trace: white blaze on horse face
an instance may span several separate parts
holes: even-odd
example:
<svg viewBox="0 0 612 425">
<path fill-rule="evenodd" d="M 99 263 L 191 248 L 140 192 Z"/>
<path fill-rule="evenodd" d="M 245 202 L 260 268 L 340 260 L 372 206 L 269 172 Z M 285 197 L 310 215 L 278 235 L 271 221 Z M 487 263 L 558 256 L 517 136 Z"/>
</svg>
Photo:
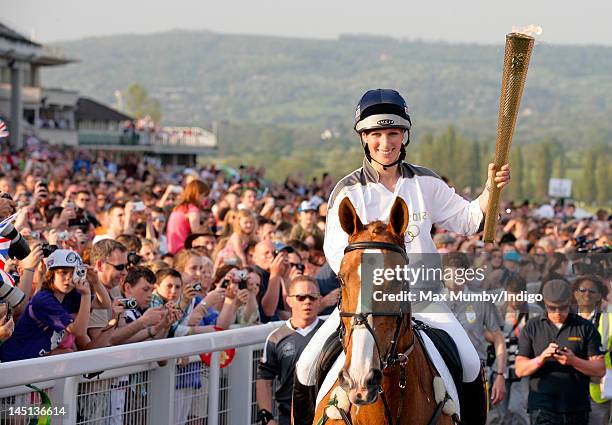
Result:
<svg viewBox="0 0 612 425">
<path fill-rule="evenodd" d="M 371 334 L 364 325 L 355 326 L 352 332 L 352 350 L 351 361 L 349 369 L 349 376 L 356 385 L 361 388 L 365 386 L 365 379 L 371 370 L 380 367 L 375 342 Z M 359 291 L 359 295 L 355 313 L 361 313 L 361 291 Z M 364 253 L 375 253 L 382 254 L 381 250 L 367 249 Z M 369 324 L 373 329 L 373 319 L 370 314 L 367 319 Z M 358 270 L 359 277 L 361 283 L 361 263 Z"/>
</svg>

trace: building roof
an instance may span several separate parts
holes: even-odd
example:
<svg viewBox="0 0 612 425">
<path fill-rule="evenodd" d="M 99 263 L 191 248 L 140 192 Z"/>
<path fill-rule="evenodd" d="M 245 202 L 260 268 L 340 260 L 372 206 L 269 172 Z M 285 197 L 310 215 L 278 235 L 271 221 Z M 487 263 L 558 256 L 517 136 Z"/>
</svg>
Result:
<svg viewBox="0 0 612 425">
<path fill-rule="evenodd" d="M 77 121 L 118 121 L 133 120 L 133 118 L 114 109 L 92 99 L 84 97 L 78 98 L 75 116 Z"/>
<path fill-rule="evenodd" d="M 10 40 L 24 43 L 35 46 L 41 47 L 41 45 L 33 41 L 22 35 L 0 22 L 0 37 L 10 39 Z"/>
</svg>

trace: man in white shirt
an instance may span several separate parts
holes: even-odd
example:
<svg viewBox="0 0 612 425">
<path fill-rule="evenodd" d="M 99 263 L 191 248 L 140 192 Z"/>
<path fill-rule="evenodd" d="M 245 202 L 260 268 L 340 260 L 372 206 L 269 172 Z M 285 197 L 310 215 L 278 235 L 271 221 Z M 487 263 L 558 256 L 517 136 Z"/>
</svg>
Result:
<svg viewBox="0 0 612 425">
<path fill-rule="evenodd" d="M 410 215 L 410 222 L 405 237 L 405 248 L 408 256 L 437 253 L 430 231 L 433 224 L 453 232 L 463 234 L 474 234 L 481 229 L 492 183 L 501 189 L 510 181 L 510 170 L 507 164 L 495 173 L 494 164 L 489 164 L 485 189 L 476 200 L 469 202 L 461 197 L 436 174 L 428 169 L 404 162 L 410 133 L 411 123 L 406 103 L 398 91 L 387 89 L 377 89 L 366 92 L 358 104 L 355 115 L 355 130 L 359 134 L 365 155 L 362 167 L 341 179 L 332 192 L 329 199 L 324 249 L 327 260 L 334 272 L 338 273 L 349 236 L 341 229 L 338 211 L 341 201 L 348 196 L 363 224 L 378 220 L 387 221 L 395 198 L 399 196 L 406 202 Z M 480 372 L 479 358 L 466 333 L 446 305 L 438 303 L 413 316 L 429 325 L 442 329 L 449 333 L 457 345 L 463 366 L 463 382 L 476 382 Z M 312 339 L 300 358 L 296 367 L 299 384 L 295 387 L 316 385 L 316 378 L 313 370 L 321 354 L 321 349 L 341 324 L 337 308 Z M 440 291 L 442 282 L 424 281 L 411 286 L 412 290 Z M 463 418 L 465 423 L 477 425 L 482 418 Z M 341 354 L 335 365 L 343 361 Z M 300 416 L 308 416 L 306 412 L 299 412 Z"/>
</svg>

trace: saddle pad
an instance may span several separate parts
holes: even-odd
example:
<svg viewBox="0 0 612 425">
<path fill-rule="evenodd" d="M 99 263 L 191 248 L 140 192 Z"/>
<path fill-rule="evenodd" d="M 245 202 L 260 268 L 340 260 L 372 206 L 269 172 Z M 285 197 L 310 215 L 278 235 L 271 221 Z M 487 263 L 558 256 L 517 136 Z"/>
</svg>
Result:
<svg viewBox="0 0 612 425">
<path fill-rule="evenodd" d="M 438 350 L 427 334 L 423 331 L 419 331 L 423 341 L 425 344 L 425 348 L 430 357 L 434 367 L 443 380 L 448 393 L 451 398 L 455 403 L 458 415 L 460 418 L 460 404 L 457 389 L 450 372 Z"/>
<path fill-rule="evenodd" d="M 458 393 L 451 374 L 434 344 L 424 331 L 420 331 L 426 349 L 433 363 L 434 367 L 443 380 L 449 395 L 455 403 L 457 409 L 457 413 L 460 417 L 460 406 Z M 316 405 L 318 406 L 320 402 L 336 383 L 339 373 L 343 366 L 345 361 L 345 353 L 341 352 L 326 376 L 316 398 Z"/>
</svg>

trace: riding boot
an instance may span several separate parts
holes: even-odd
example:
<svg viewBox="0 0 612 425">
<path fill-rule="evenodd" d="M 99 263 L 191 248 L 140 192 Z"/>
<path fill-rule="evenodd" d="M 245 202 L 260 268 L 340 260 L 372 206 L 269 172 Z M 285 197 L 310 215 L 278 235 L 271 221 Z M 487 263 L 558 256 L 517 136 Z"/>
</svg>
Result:
<svg viewBox="0 0 612 425">
<path fill-rule="evenodd" d="M 315 385 L 309 386 L 301 384 L 296 374 L 294 374 L 294 380 L 292 400 L 291 423 L 294 425 L 312 425 L 314 419 L 316 399 L 317 394 Z"/>
<path fill-rule="evenodd" d="M 316 385 L 308 386 L 300 383 L 296 373 L 294 377 L 292 412 L 292 425 L 312 425 L 316 407 L 316 399 L 318 391 L 322 384 L 327 374 L 342 350 L 342 343 L 337 333 L 333 333 L 325 342 L 314 368 L 317 374 L 316 381 Z"/>
<path fill-rule="evenodd" d="M 487 420 L 487 397 L 484 372 L 481 368 L 481 371 L 477 378 L 473 382 L 467 383 L 462 383 L 459 393 L 461 422 L 462 425 L 485 425 Z"/>
</svg>

